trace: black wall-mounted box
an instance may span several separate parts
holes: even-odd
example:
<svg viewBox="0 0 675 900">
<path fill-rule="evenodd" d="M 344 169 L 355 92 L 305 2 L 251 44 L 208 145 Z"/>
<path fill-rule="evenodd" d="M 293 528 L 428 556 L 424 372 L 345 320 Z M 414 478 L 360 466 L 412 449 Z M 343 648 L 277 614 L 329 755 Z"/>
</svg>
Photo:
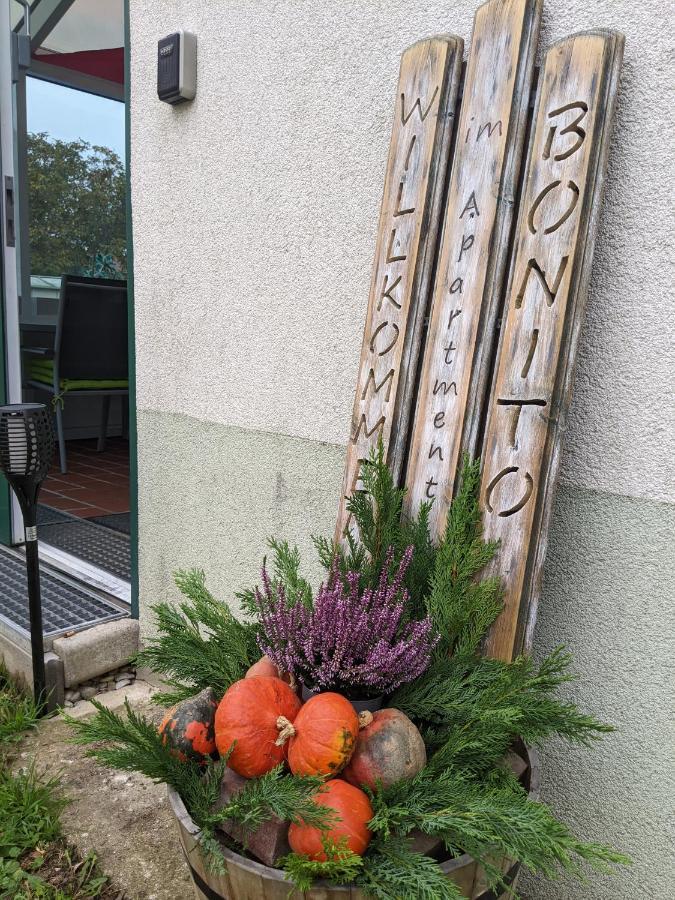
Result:
<svg viewBox="0 0 675 900">
<path fill-rule="evenodd" d="M 161 39 L 158 44 L 157 90 L 159 99 L 170 104 L 174 104 L 193 99 L 196 92 L 196 35 L 180 30 Z"/>
</svg>

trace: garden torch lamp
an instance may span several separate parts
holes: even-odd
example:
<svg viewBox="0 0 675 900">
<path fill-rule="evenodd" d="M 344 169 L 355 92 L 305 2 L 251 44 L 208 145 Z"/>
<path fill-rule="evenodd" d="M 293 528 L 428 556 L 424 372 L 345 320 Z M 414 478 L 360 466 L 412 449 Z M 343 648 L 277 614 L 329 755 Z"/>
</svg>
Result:
<svg viewBox="0 0 675 900">
<path fill-rule="evenodd" d="M 45 692 L 46 688 L 40 591 L 37 533 L 37 499 L 41 485 L 50 467 L 54 449 L 54 441 L 51 418 L 44 404 L 36 403 L 0 405 L 0 468 L 6 477 L 16 496 L 22 512 L 24 522 L 28 597 L 31 637 L 32 661 L 35 699 L 39 710 L 44 711 L 47 698 Z"/>
</svg>

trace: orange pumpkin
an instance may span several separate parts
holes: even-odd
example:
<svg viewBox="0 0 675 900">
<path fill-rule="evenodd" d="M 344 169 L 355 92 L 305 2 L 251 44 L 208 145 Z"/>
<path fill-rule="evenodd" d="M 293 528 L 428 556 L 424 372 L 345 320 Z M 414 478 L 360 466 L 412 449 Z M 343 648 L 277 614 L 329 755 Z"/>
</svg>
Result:
<svg viewBox="0 0 675 900">
<path fill-rule="evenodd" d="M 287 684 L 278 678 L 267 676 L 258 676 L 237 681 L 227 690 L 217 709 L 215 719 L 215 739 L 219 754 L 224 755 L 235 744 L 227 763 L 235 772 L 247 778 L 258 777 L 268 772 L 285 759 L 285 747 L 279 740 L 277 721 L 280 717 L 286 721 L 293 722 L 302 703 Z"/>
<path fill-rule="evenodd" d="M 339 778 L 327 782 L 321 792 L 313 799 L 317 805 L 327 807 L 334 810 L 336 815 L 331 827 L 326 833 L 314 826 L 292 823 L 289 827 L 288 837 L 289 845 L 294 852 L 306 856 L 312 860 L 324 862 L 327 858 L 323 844 L 325 837 L 339 845 L 345 839 L 347 848 L 359 855 L 363 855 L 371 839 L 371 833 L 367 826 L 373 815 L 373 810 L 368 797 L 364 792 Z"/>
<path fill-rule="evenodd" d="M 307 701 L 293 720 L 288 749 L 288 760 L 291 771 L 297 775 L 319 775 L 330 776 L 337 775 L 349 761 L 355 746 L 359 729 L 358 717 L 351 703 L 338 693 L 327 692 L 318 694 Z"/>
</svg>

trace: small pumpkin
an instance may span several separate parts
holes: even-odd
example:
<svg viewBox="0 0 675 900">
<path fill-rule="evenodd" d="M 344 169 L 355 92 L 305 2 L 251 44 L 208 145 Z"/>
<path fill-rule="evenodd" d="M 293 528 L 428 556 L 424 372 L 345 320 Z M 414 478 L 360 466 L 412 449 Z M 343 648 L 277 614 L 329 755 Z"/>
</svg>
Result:
<svg viewBox="0 0 675 900">
<path fill-rule="evenodd" d="M 316 694 L 304 704 L 290 726 L 281 731 L 281 737 L 289 736 L 288 751 L 288 763 L 293 774 L 333 776 L 338 774 L 349 761 L 355 746 L 359 728 L 358 717 L 351 703 L 342 695 L 331 692 Z"/>
<path fill-rule="evenodd" d="M 276 666 L 267 655 L 264 655 L 248 669 L 244 677 L 246 678 L 259 676 L 280 677 L 279 672 Z"/>
<path fill-rule="evenodd" d="M 234 744 L 227 765 L 238 774 L 248 778 L 261 776 L 285 760 L 285 746 L 279 740 L 277 721 L 280 717 L 289 722 L 293 722 L 302 703 L 287 683 L 275 677 L 259 676 L 240 680 L 231 685 L 218 706 L 215 718 L 215 736 L 218 752 L 224 756 Z"/>
<path fill-rule="evenodd" d="M 339 845 L 344 840 L 351 851 L 359 855 L 363 855 L 371 839 L 371 833 L 367 826 L 373 815 L 373 810 L 369 799 L 364 792 L 341 779 L 334 779 L 327 782 L 320 792 L 315 796 L 314 803 L 335 810 L 336 816 L 330 828 L 325 833 L 319 828 L 302 823 L 290 825 L 288 835 L 289 845 L 294 852 L 306 856 L 312 860 L 323 862 L 328 860 L 323 846 L 325 837 Z"/>
<path fill-rule="evenodd" d="M 207 758 L 216 753 L 214 730 L 214 722 L 216 710 L 218 705 L 216 695 L 210 687 L 198 694 L 181 702 L 167 711 L 158 728 L 164 745 L 169 747 L 172 754 L 182 761 L 191 759 L 203 764 Z"/>
<path fill-rule="evenodd" d="M 244 677 L 246 678 L 262 676 L 267 676 L 279 678 L 295 688 L 294 680 L 289 672 L 280 672 L 269 656 L 264 655 L 255 663 L 249 667 Z"/>
<path fill-rule="evenodd" d="M 423 739 L 419 731 L 410 719 L 402 712 L 393 708 L 386 708 L 367 715 L 369 720 L 360 730 L 355 750 L 348 765 L 343 772 L 343 777 L 352 784 L 358 786 L 366 786 L 374 790 L 378 781 L 384 789 L 401 780 L 411 778 L 423 769 L 426 764 L 426 751 Z"/>
</svg>

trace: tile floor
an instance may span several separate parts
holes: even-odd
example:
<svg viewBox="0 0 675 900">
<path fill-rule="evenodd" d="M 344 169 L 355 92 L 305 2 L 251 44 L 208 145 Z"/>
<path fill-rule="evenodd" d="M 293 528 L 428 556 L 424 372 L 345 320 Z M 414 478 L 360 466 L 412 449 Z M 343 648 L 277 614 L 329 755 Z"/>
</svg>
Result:
<svg viewBox="0 0 675 900">
<path fill-rule="evenodd" d="M 118 437 L 108 439 L 105 451 L 99 454 L 96 450 L 96 440 L 67 440 L 67 457 L 68 471 L 65 475 L 60 472 L 58 461 L 54 463 L 40 493 L 39 503 L 66 512 L 77 517 L 86 518 L 129 511 L 129 456 L 128 441 Z"/>
</svg>

